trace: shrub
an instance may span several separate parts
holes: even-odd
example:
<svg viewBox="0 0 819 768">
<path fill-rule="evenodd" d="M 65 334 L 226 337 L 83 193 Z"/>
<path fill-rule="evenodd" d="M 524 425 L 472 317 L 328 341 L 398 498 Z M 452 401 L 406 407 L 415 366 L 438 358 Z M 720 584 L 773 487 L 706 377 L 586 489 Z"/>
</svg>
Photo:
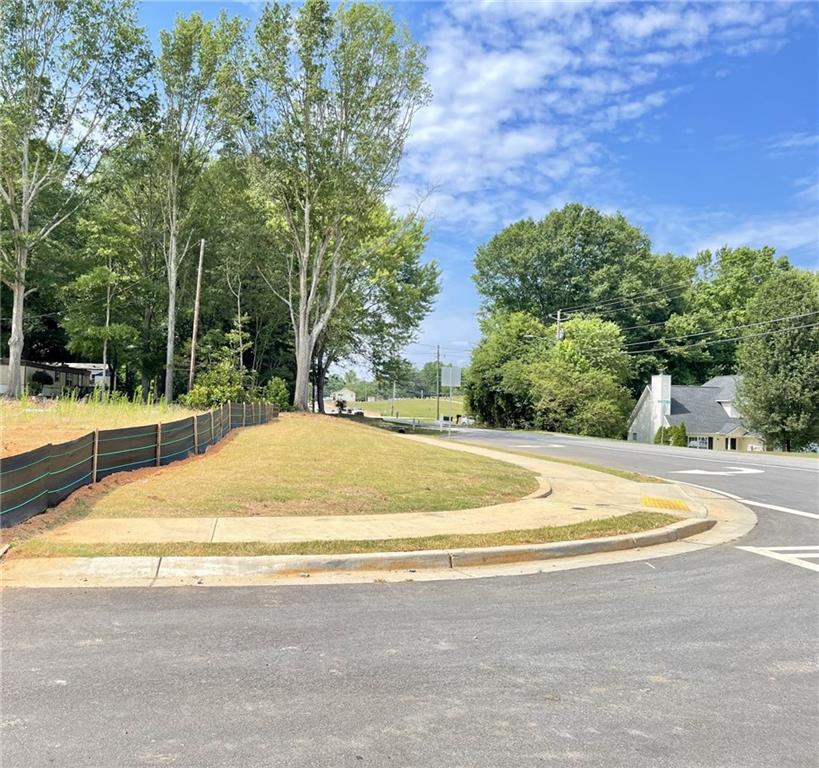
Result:
<svg viewBox="0 0 819 768">
<path fill-rule="evenodd" d="M 208 370 L 198 377 L 194 386 L 187 395 L 180 397 L 180 401 L 191 408 L 207 408 L 229 402 L 243 402 L 246 398 L 247 393 L 244 386 L 243 375 L 230 360 L 225 359 L 215 364 Z"/>
<path fill-rule="evenodd" d="M 684 423 L 680 423 L 680 424 L 670 428 L 671 445 L 679 447 L 687 447 L 688 442 L 687 435 L 687 431 Z"/>
<path fill-rule="evenodd" d="M 50 374 L 46 371 L 40 370 L 36 370 L 32 375 L 29 383 L 28 390 L 31 395 L 37 395 L 41 393 L 44 386 L 53 384 L 54 380 Z"/>
<path fill-rule="evenodd" d="M 654 438 L 654 443 L 660 445 L 670 445 L 680 447 L 687 447 L 688 441 L 686 428 L 684 423 L 668 427 L 660 427 L 657 431 Z"/>
<path fill-rule="evenodd" d="M 265 386 L 263 392 L 263 399 L 268 402 L 278 405 L 280 410 L 284 411 L 290 409 L 290 395 L 285 380 L 279 377 L 272 377 Z"/>
</svg>

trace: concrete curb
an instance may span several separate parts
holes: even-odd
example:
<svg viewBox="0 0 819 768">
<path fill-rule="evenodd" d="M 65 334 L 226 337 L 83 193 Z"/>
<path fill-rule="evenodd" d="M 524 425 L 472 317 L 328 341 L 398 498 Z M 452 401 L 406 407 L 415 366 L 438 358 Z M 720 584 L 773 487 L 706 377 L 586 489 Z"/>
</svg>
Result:
<svg viewBox="0 0 819 768">
<path fill-rule="evenodd" d="M 157 578 L 183 578 L 193 576 L 240 576 L 254 574 L 268 574 L 277 576 L 366 571 L 411 571 L 425 569 L 448 569 L 535 561 L 639 548 L 672 542 L 704 532 L 716 525 L 716 520 L 697 519 L 678 522 L 655 530 L 619 536 L 542 544 L 451 550 L 425 550 L 414 552 L 373 553 L 325 556 L 321 555 L 281 556 L 242 556 L 162 557 L 157 570 Z"/>
<path fill-rule="evenodd" d="M 42 558 L 15 560 L 3 564 L 2 582 L 5 587 L 110 586 L 172 586 L 180 583 L 257 583 L 276 578 L 319 576 L 338 577 L 374 574 L 383 576 L 416 573 L 423 579 L 423 574 L 437 574 L 432 578 L 459 578 L 464 569 L 532 563 L 631 550 L 671 543 L 708 531 L 718 522 L 713 519 L 696 519 L 678 522 L 662 528 L 637 534 L 535 545 L 518 545 L 501 547 L 324 556 L 253 556 Z"/>
</svg>

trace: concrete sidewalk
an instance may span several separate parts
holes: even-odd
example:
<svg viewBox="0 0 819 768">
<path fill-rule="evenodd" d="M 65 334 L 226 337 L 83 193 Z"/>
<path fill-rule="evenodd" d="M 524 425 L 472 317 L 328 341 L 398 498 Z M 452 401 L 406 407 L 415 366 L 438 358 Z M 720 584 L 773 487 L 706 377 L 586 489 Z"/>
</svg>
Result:
<svg viewBox="0 0 819 768">
<path fill-rule="evenodd" d="M 539 479 L 538 491 L 519 501 L 472 509 L 430 512 L 363 515 L 154 518 L 92 518 L 73 522 L 44 534 L 42 538 L 65 543 L 89 544 L 194 542 L 199 543 L 230 543 L 251 542 L 280 543 L 322 540 L 373 540 L 422 537 L 446 534 L 478 534 L 572 524 L 639 511 L 666 511 L 685 517 L 706 515 L 705 505 L 687 495 L 682 487 L 675 484 L 640 483 L 592 470 L 537 458 L 418 436 L 406 435 L 405 439 L 507 462 L 532 471 Z"/>
</svg>

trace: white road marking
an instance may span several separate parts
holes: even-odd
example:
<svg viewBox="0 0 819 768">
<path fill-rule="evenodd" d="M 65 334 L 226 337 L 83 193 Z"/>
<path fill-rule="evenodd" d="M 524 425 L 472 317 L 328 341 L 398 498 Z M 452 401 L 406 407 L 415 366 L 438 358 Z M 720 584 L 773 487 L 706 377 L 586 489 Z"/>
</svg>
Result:
<svg viewBox="0 0 819 768">
<path fill-rule="evenodd" d="M 731 496 L 741 503 L 781 512 L 815 519 L 819 519 L 819 514 L 803 511 L 781 506 L 769 504 Z"/>
<path fill-rule="evenodd" d="M 726 471 L 718 470 L 692 469 L 686 470 L 670 471 L 674 474 L 687 474 L 710 475 L 715 475 L 726 476 L 748 474 L 754 474 L 763 473 L 764 470 L 752 468 L 725 466 Z"/>
<path fill-rule="evenodd" d="M 734 452 L 727 452 L 726 458 L 708 458 L 698 454 L 705 453 L 714 454 L 718 451 L 700 451 L 696 449 L 682 449 L 674 450 L 661 447 L 651 450 L 647 450 L 631 447 L 641 444 L 629 441 L 622 441 L 622 445 L 604 445 L 591 438 L 582 438 L 570 435 L 566 437 L 571 444 L 590 445 L 593 449 L 606 450 L 621 452 L 625 450 L 637 454 L 642 454 L 657 457 L 661 451 L 668 451 L 665 455 L 684 460 L 697 461 L 723 464 L 728 461 L 745 460 L 745 454 Z M 775 468 L 795 471 L 810 472 L 814 474 L 819 474 L 819 461 L 815 461 L 816 467 L 799 467 L 788 464 L 776 464 L 754 459 L 754 463 L 758 463 L 767 468 Z M 502 432 L 496 435 L 481 435 L 479 439 L 484 439 L 490 442 L 498 438 L 506 438 L 514 439 L 514 434 Z M 791 461 L 809 461 L 809 459 L 795 458 Z M 463 431 L 471 436 L 478 437 L 474 432 Z M 680 451 L 689 450 L 692 455 L 686 455 Z M 754 455 L 749 453 L 748 458 Z"/>
<path fill-rule="evenodd" d="M 741 546 L 736 548 L 741 550 L 767 557 L 801 567 L 812 571 L 819 572 L 819 563 L 810 562 L 800 558 L 804 556 L 811 557 L 817 556 L 815 552 L 807 551 L 815 549 L 811 546 L 796 549 L 798 551 L 790 551 L 794 548 L 788 547 L 767 547 L 769 548 Z M 788 550 L 788 553 L 781 550 Z"/>
<path fill-rule="evenodd" d="M 509 447 L 518 448 L 561 448 L 565 446 L 558 444 L 531 443 L 529 444 L 518 444 L 512 445 Z"/>
</svg>

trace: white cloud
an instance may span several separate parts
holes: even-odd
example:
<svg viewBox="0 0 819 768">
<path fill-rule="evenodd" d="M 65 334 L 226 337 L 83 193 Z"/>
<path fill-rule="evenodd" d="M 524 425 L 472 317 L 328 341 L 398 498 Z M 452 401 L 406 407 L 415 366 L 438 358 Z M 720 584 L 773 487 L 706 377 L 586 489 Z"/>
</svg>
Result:
<svg viewBox="0 0 819 768">
<path fill-rule="evenodd" d="M 680 91 L 662 83 L 671 68 L 695 62 L 729 46 L 743 56 L 759 45 L 773 47 L 783 40 L 790 18 L 802 18 L 803 10 L 780 3 L 706 3 L 618 4 L 496 1 L 476 3 L 458 2 L 431 8 L 425 13 L 428 77 L 434 93 L 432 104 L 417 114 L 394 202 L 413 199 L 412 190 L 435 189 L 423 209 L 441 226 L 456 228 L 468 225 L 483 235 L 495 231 L 500 223 L 558 194 L 581 195 L 600 174 L 610 170 L 611 158 L 602 150 L 598 137 L 605 132 L 620 132 L 628 125 L 629 136 L 652 134 L 643 124 Z"/>
</svg>

